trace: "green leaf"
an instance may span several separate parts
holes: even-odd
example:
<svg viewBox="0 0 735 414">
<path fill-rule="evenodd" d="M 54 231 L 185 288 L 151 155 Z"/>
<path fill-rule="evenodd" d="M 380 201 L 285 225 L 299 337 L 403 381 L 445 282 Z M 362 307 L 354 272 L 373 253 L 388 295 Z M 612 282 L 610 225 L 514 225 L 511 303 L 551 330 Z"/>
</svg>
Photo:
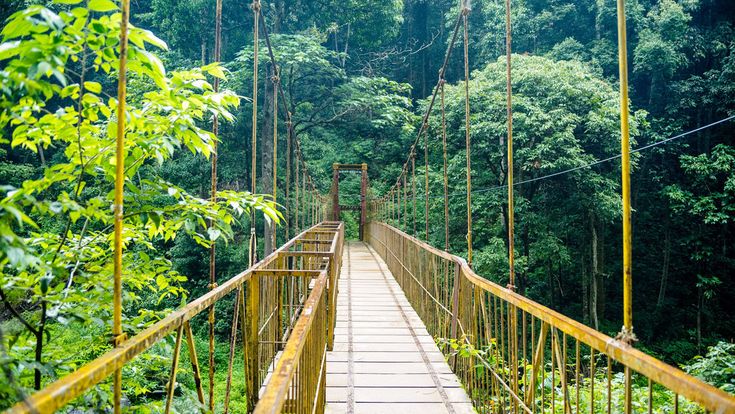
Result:
<svg viewBox="0 0 735 414">
<path fill-rule="evenodd" d="M 143 39 L 147 42 L 163 50 L 168 50 L 167 44 L 162 40 L 156 36 L 149 30 L 140 30 L 140 34 Z"/>
<path fill-rule="evenodd" d="M 20 53 L 21 49 L 20 47 L 21 43 L 20 41 L 10 41 L 12 42 L 7 42 L 0 44 L 0 60 L 4 60 L 14 56 Z"/>
<path fill-rule="evenodd" d="M 84 88 L 89 91 L 93 93 L 99 93 L 103 90 L 101 86 L 98 82 L 94 82 L 88 81 L 89 82 L 84 82 Z"/>
<path fill-rule="evenodd" d="M 208 235 L 209 233 L 209 238 L 211 241 L 215 241 L 216 240 L 221 236 L 221 232 L 219 229 L 212 227 L 211 227 L 207 229 Z"/>
<path fill-rule="evenodd" d="M 30 20 L 25 18 L 25 16 L 18 16 L 7 23 L 0 33 L 6 40 L 28 35 L 33 28 L 33 25 Z"/>
<path fill-rule="evenodd" d="M 169 284 L 167 280 L 163 274 L 159 274 L 156 278 L 156 284 L 159 290 L 166 288 Z"/>
<path fill-rule="evenodd" d="M 82 0 L 54 0 L 53 2 L 56 4 L 64 4 L 69 5 L 78 4 L 82 2 Z"/>
<path fill-rule="evenodd" d="M 89 9 L 99 12 L 107 12 L 115 10 L 118 10 L 118 6 L 113 2 L 109 0 L 91 0 L 88 4 Z"/>
<path fill-rule="evenodd" d="M 223 80 L 227 77 L 222 67 L 216 64 L 213 65 L 209 65 L 205 67 L 207 72 L 208 73 L 212 76 Z"/>
<path fill-rule="evenodd" d="M 90 12 L 85 8 L 81 7 L 77 7 L 71 10 L 71 14 L 78 18 L 82 18 L 87 16 Z"/>
</svg>

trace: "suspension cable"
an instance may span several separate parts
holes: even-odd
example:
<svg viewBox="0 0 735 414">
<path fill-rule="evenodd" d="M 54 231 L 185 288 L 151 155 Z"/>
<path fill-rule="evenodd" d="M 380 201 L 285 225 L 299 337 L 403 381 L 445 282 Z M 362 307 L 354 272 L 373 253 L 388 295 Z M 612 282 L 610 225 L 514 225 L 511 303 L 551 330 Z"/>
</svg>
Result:
<svg viewBox="0 0 735 414">
<path fill-rule="evenodd" d="M 306 190 L 307 175 L 306 175 L 305 170 L 302 174 L 302 184 L 301 193 L 303 198 L 302 203 L 303 216 L 302 220 L 302 224 L 303 228 L 308 226 L 307 222 L 308 216 L 308 196 Z"/>
<path fill-rule="evenodd" d="M 295 153 L 296 159 L 294 160 L 295 164 L 295 179 L 294 183 L 295 191 L 295 200 L 294 216 L 295 234 L 298 234 L 300 230 L 300 217 L 299 213 L 300 205 L 300 196 L 299 192 L 300 178 L 299 147 L 295 147 Z"/>
<path fill-rule="evenodd" d="M 393 222 L 393 224 L 397 226 L 398 228 L 398 224 L 397 224 L 400 220 L 399 210 L 396 208 L 397 204 L 400 204 L 400 191 L 395 191 L 391 190 L 392 198 L 392 210 L 391 215 Z"/>
<path fill-rule="evenodd" d="M 313 186 L 313 182 L 309 172 L 300 147 L 300 139 L 293 126 L 293 102 L 289 101 L 284 91 L 280 76 L 280 73 L 276 84 L 278 93 L 282 102 L 284 117 L 288 126 L 289 142 L 293 146 L 296 151 L 296 159 L 293 161 L 298 165 L 300 162 L 302 169 L 302 173 Z M 280 68 L 275 57 L 270 39 L 270 36 L 265 16 L 261 8 L 259 11 L 259 18 L 263 21 L 262 30 L 267 52 L 271 63 L 274 68 Z M 288 193 L 286 205 L 288 209 Z M 303 219 L 302 224 L 307 222 Z M 298 178 L 296 182 L 298 186 Z M 316 192 L 316 187 L 313 188 Z M 296 215 L 300 214 L 297 211 Z M 287 170 L 287 177 L 289 173 Z"/>
<path fill-rule="evenodd" d="M 415 238 L 417 234 L 416 223 L 416 211 L 417 213 L 416 204 L 416 186 L 415 163 L 415 153 L 412 153 L 411 160 L 411 184 L 412 188 L 411 191 L 412 195 L 413 217 L 412 216 L 413 224 L 413 235 Z"/>
<path fill-rule="evenodd" d="M 429 239 L 429 163 L 428 158 L 429 154 L 428 149 L 429 144 L 428 139 L 428 132 L 425 127 L 424 138 L 424 175 L 425 181 L 424 185 L 425 189 L 425 204 L 424 208 L 425 228 L 425 239 L 428 243 Z"/>
<path fill-rule="evenodd" d="M 684 132 L 671 137 L 642 146 L 631 150 L 630 153 L 633 154 L 645 151 L 651 148 L 666 144 L 686 137 L 693 134 L 724 123 L 735 120 L 735 115 L 732 115 L 713 122 Z M 513 186 L 517 187 L 524 184 L 545 180 L 587 168 L 589 168 L 621 158 L 621 153 L 578 166 L 540 176 L 519 181 L 514 181 Z M 507 185 L 495 185 L 497 186 L 486 187 L 472 190 L 472 194 L 477 194 L 499 190 L 507 190 Z M 448 197 L 466 196 L 465 190 L 448 194 Z M 432 196 L 432 198 L 437 198 L 442 196 Z"/>
<path fill-rule="evenodd" d="M 443 79 L 440 88 L 441 86 L 441 121 L 442 137 L 443 159 L 443 179 L 444 201 L 444 229 L 445 251 L 449 251 L 449 227 L 448 220 L 449 222 L 448 201 L 448 177 L 447 166 L 448 162 L 447 151 L 446 111 L 445 108 L 445 82 Z"/>
<path fill-rule="evenodd" d="M 408 222 L 407 224 L 408 216 L 408 209 L 407 190 L 408 186 L 407 185 L 407 180 L 406 173 L 404 173 L 403 175 L 402 173 L 403 181 L 403 187 L 404 191 L 403 196 L 404 207 L 403 216 L 403 222 L 404 220 L 403 228 L 406 229 L 408 228 Z"/>
<path fill-rule="evenodd" d="M 291 219 L 290 214 L 291 210 L 290 201 L 290 188 L 292 148 L 291 144 L 292 142 L 292 123 L 289 116 L 286 123 L 287 127 L 286 165 L 285 190 L 285 200 L 284 204 L 285 208 L 285 212 L 284 217 L 286 222 L 285 231 L 285 240 L 290 240 L 290 235 Z"/>
<path fill-rule="evenodd" d="M 278 156 L 278 97 L 277 88 L 280 81 L 279 69 L 277 66 L 273 66 L 274 73 L 271 80 L 273 84 L 273 149 L 272 172 L 272 192 L 273 202 L 277 204 L 277 178 Z M 277 250 L 277 228 L 275 224 L 272 224 L 272 249 Z"/>
<path fill-rule="evenodd" d="M 451 39 L 447 47 L 442 65 L 439 71 L 439 78 L 436 85 L 432 90 L 432 95 L 426 110 L 422 118 L 421 126 L 411 147 L 410 151 L 413 152 L 419 140 L 425 126 L 428 125 L 428 119 L 434 105 L 438 93 L 439 85 L 443 82 L 451 55 L 453 49 L 457 40 L 460 26 L 462 22 L 462 14 L 460 13 L 453 27 Z M 402 174 L 406 172 L 409 158 L 407 158 L 403 166 Z M 402 178 L 400 174 L 392 188 L 398 187 L 399 182 Z"/>
<path fill-rule="evenodd" d="M 432 90 L 432 94 L 425 112 L 423 116 L 421 125 L 415 139 L 410 148 L 410 154 L 414 155 L 422 133 L 424 133 L 428 125 L 428 120 L 435 103 L 437 96 L 445 81 L 445 75 L 452 52 L 457 40 L 460 26 L 465 19 L 464 13 L 459 13 L 453 27 L 451 39 L 446 49 L 443 62 L 440 68 L 437 83 Z M 403 216 L 403 227 L 405 230 L 406 212 L 407 203 L 406 196 L 406 178 L 410 156 L 404 163 L 402 170 L 389 192 L 398 191 L 398 206 L 399 210 L 398 219 L 398 225 L 401 226 L 401 216 L 400 209 L 404 209 Z M 426 236 L 428 241 L 428 185 L 426 184 L 425 209 L 427 224 Z M 401 204 L 400 187 L 403 179 L 404 205 Z M 449 240 L 446 222 L 447 218 L 445 217 L 445 239 Z M 428 184 L 428 167 L 427 168 L 425 180 Z M 387 197 L 383 197 L 384 203 Z M 445 216 L 447 209 L 445 205 Z M 414 235 L 417 233 L 414 228 Z"/>
</svg>

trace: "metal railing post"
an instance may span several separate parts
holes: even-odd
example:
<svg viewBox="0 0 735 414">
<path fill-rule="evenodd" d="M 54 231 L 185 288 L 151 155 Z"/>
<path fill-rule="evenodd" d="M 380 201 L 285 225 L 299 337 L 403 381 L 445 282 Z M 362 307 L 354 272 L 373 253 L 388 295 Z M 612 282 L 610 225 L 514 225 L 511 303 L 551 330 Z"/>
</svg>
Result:
<svg viewBox="0 0 735 414">
<path fill-rule="evenodd" d="M 259 356 L 258 342 L 260 295 L 260 277 L 254 274 L 248 282 L 247 297 L 247 315 L 246 319 L 247 323 L 247 359 L 248 369 L 246 381 L 246 390 L 249 409 L 253 409 L 257 403 L 259 390 L 259 370 L 258 366 Z"/>
<path fill-rule="evenodd" d="M 334 333 L 336 318 L 336 307 L 337 285 L 337 276 L 338 272 L 337 268 L 338 264 L 336 259 L 338 247 L 336 247 L 335 252 L 329 255 L 329 272 L 328 295 L 328 309 L 327 332 L 327 347 L 329 351 L 333 351 L 334 341 Z"/>
<path fill-rule="evenodd" d="M 452 309 L 450 329 L 450 339 L 458 340 L 457 332 L 460 306 L 461 273 L 461 267 L 459 263 L 455 263 L 455 271 L 452 295 Z M 450 363 L 454 371 L 456 368 L 456 356 L 452 355 Z"/>
</svg>

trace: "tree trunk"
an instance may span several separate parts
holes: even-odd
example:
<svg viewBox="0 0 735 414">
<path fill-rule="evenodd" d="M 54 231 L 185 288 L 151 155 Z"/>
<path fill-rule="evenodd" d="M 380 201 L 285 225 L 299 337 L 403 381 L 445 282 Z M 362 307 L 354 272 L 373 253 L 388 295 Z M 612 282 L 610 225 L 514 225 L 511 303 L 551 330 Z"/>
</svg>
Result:
<svg viewBox="0 0 735 414">
<path fill-rule="evenodd" d="M 202 65 L 206 65 L 207 64 L 206 59 L 206 40 L 203 38 L 202 37 L 201 44 L 201 59 Z"/>
<path fill-rule="evenodd" d="M 605 269 L 605 232 L 600 222 L 597 222 L 598 228 L 597 232 L 598 236 L 598 269 L 597 273 L 598 277 L 597 283 L 598 293 L 598 298 L 597 311 L 599 318 L 604 318 L 606 307 L 606 285 L 605 280 L 606 276 Z"/>
<path fill-rule="evenodd" d="M 596 0 L 596 5 L 595 28 L 595 36 L 596 40 L 600 40 L 602 37 L 602 26 L 603 16 L 604 0 Z"/>
<path fill-rule="evenodd" d="M 284 1 L 276 1 L 275 6 L 276 10 L 275 17 L 273 24 L 273 34 L 282 33 L 282 23 L 284 19 L 285 15 L 285 6 Z"/>
<path fill-rule="evenodd" d="M 41 166 L 45 168 L 46 164 L 45 156 L 44 151 L 42 145 L 40 145 L 36 148 L 38 148 L 38 153 L 41 164 Z"/>
<path fill-rule="evenodd" d="M 547 260 L 547 282 L 549 297 L 549 303 L 551 309 L 556 309 L 555 302 L 555 297 L 554 293 L 555 289 L 554 284 L 554 278 L 552 273 L 552 269 L 551 262 Z"/>
<path fill-rule="evenodd" d="M 349 23 L 347 25 L 346 31 L 345 44 L 342 58 L 341 59 L 341 65 L 343 69 L 345 68 L 349 45 L 349 43 L 351 32 L 351 27 Z"/>
<path fill-rule="evenodd" d="M 591 240 L 591 256 L 592 260 L 591 273 L 590 300 L 590 314 L 592 325 L 595 329 L 599 329 L 598 300 L 600 290 L 599 281 L 600 283 L 599 266 L 599 256 L 598 243 L 599 243 L 597 230 L 595 224 L 594 216 L 592 216 L 590 220 Z"/>
<path fill-rule="evenodd" d="M 43 339 L 45 332 L 45 326 L 47 315 L 47 304 L 46 300 L 41 300 L 41 314 L 39 326 L 35 333 L 36 344 L 35 347 L 35 361 L 38 365 L 34 371 L 34 389 L 37 391 L 41 389 L 42 378 L 40 366 L 42 364 L 43 348 Z"/>
<path fill-rule="evenodd" d="M 589 276 L 587 269 L 586 258 L 581 262 L 582 272 L 582 301 L 583 319 L 582 321 L 584 324 L 589 326 L 590 322 L 590 308 L 589 304 L 590 292 L 589 285 L 590 287 Z"/>
<path fill-rule="evenodd" d="M 659 292 L 657 300 L 656 308 L 657 312 L 661 310 L 664 302 L 669 272 L 669 268 L 671 248 L 670 233 L 669 225 L 668 220 L 664 225 L 665 233 L 664 246 L 664 250 L 662 262 L 662 269 Z"/>
<path fill-rule="evenodd" d="M 529 226 L 525 225 L 522 231 L 523 254 L 526 258 L 527 264 L 530 259 L 530 241 Z M 525 295 L 525 292 L 527 276 L 525 271 L 521 266 L 521 270 L 517 272 L 517 282 L 516 282 L 519 287 L 518 291 L 521 295 Z"/>
<path fill-rule="evenodd" d="M 429 37 L 428 20 L 428 8 L 429 2 L 421 2 L 419 5 L 419 11 L 418 16 L 420 20 L 421 28 L 421 41 L 418 47 L 423 47 L 427 42 Z M 427 97 L 427 74 L 428 70 L 427 63 L 427 56 L 429 52 L 429 48 L 421 50 L 421 79 L 422 97 Z"/>
<path fill-rule="evenodd" d="M 697 290 L 697 307 L 696 324 L 697 346 L 697 353 L 701 355 L 702 345 L 702 319 L 703 301 L 704 303 L 703 294 L 703 289 L 700 285 Z"/>
</svg>

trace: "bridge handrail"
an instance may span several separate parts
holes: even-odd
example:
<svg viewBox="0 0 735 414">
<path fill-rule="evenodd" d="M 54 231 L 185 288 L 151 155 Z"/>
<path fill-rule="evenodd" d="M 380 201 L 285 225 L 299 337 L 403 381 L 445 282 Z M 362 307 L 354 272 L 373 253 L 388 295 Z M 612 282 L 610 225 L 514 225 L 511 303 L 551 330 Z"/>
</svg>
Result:
<svg viewBox="0 0 735 414">
<path fill-rule="evenodd" d="M 321 231 L 325 226 L 330 226 L 335 223 L 323 222 L 305 230 L 250 268 L 236 275 L 220 285 L 157 322 L 71 373 L 50 384 L 9 409 L 6 414 L 53 413 L 109 377 L 116 371 L 173 332 L 180 329 L 194 317 L 200 314 L 221 299 L 241 287 L 260 271 L 279 271 L 269 267 L 280 264 L 280 258 L 299 242 L 306 240 L 308 242 L 310 234 Z M 342 224 L 334 226 L 334 235 L 328 251 L 318 252 L 324 256 L 335 257 L 335 253 L 339 254 L 340 242 L 343 232 Z M 326 270 L 321 270 L 318 280 L 325 278 Z"/>
<path fill-rule="evenodd" d="M 614 360 L 685 398 L 700 405 L 707 410 L 714 413 L 735 413 L 735 397 L 677 368 L 667 364 L 624 343 L 499 285 L 477 275 L 467 264 L 463 258 L 438 249 L 384 222 L 370 221 L 368 227 L 368 241 L 378 241 L 383 249 L 377 251 L 385 256 L 389 252 L 405 267 L 402 248 L 398 256 L 396 246 L 389 246 L 388 242 L 375 237 L 372 227 L 377 226 L 384 231 L 392 232 L 403 239 L 403 244 L 407 241 L 435 256 L 454 263 L 458 267 L 461 278 L 473 285 L 522 310 L 600 352 L 605 354 Z M 452 316 L 454 323 L 458 320 L 455 312 Z"/>
<path fill-rule="evenodd" d="M 327 350 L 331 348 L 335 318 L 336 286 L 341 266 L 341 252 L 344 236 L 344 224 L 340 223 L 334 227 L 337 237 L 333 238 L 331 249 L 335 258 L 316 280 L 313 289 L 304 305 L 303 310 L 277 362 L 254 411 L 255 414 L 280 413 L 286 405 L 290 404 L 288 412 L 323 412 L 325 403 L 326 369 L 326 360 Z M 293 383 L 298 375 L 298 384 Z"/>
<path fill-rule="evenodd" d="M 297 372 L 308 341 L 316 339 L 318 343 L 312 348 L 317 351 L 319 356 L 326 356 L 326 336 L 324 329 L 327 325 L 321 326 L 324 322 L 326 290 L 328 279 L 327 272 L 322 271 L 315 283 L 312 291 L 281 355 L 253 413 L 261 414 L 270 413 L 279 413 L 286 403 L 292 389 L 291 383 Z M 310 377 L 306 382 L 317 389 L 316 395 L 324 392 L 318 389 L 323 384 L 325 372 L 324 366 L 326 359 L 321 357 L 318 372 L 307 372 Z M 310 401 L 299 398 L 298 403 L 306 406 Z"/>
</svg>

